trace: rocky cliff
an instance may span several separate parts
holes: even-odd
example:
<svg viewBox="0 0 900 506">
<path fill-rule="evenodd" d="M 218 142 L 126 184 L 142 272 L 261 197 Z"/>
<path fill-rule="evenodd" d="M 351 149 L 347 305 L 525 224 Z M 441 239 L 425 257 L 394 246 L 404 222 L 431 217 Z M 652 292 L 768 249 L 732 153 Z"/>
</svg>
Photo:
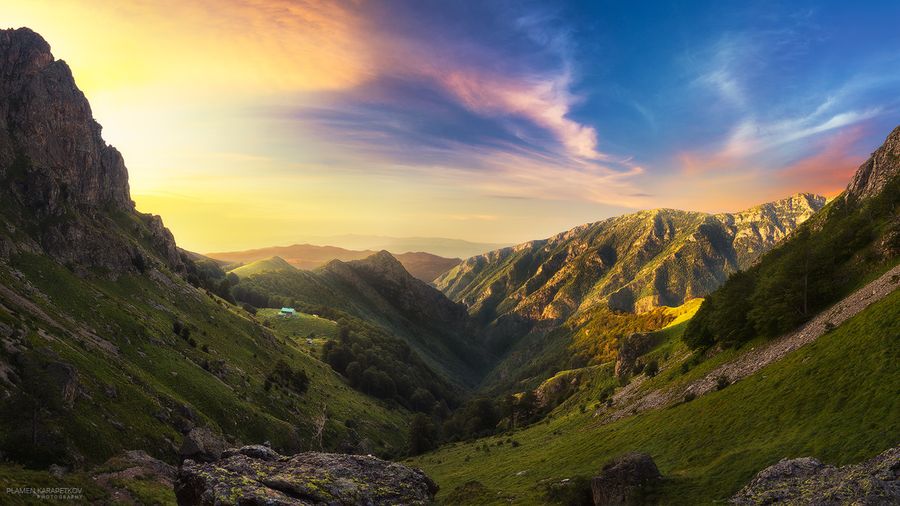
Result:
<svg viewBox="0 0 900 506">
<path fill-rule="evenodd" d="M 846 190 L 845 198 L 852 198 L 861 199 L 877 195 L 887 186 L 890 181 L 900 175 L 900 139 L 900 125 L 888 135 L 883 145 L 878 148 L 866 162 L 862 164 L 854 175 Z"/>
<path fill-rule="evenodd" d="M 183 267 L 172 236 L 158 217 L 137 213 L 130 198 L 127 171 L 120 153 L 102 140 L 100 126 L 93 118 L 89 102 L 77 87 L 67 63 L 54 58 L 46 41 L 28 28 L 0 31 L 0 166 L 2 221 L 0 254 L 22 251 L 44 251 L 75 270 L 99 268 L 112 272 L 145 270 L 158 259 L 177 271 Z"/>
</svg>

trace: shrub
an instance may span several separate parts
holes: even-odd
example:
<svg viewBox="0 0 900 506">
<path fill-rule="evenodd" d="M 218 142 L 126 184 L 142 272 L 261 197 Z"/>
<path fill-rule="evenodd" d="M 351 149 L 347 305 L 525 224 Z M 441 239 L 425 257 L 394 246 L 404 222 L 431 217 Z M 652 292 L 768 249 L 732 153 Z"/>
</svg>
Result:
<svg viewBox="0 0 900 506">
<path fill-rule="evenodd" d="M 716 384 L 717 390 L 722 390 L 727 387 L 730 383 L 727 377 L 723 376 L 719 376 L 717 379 Z"/>
<path fill-rule="evenodd" d="M 283 359 L 279 359 L 271 372 L 267 375 L 264 386 L 264 389 L 268 391 L 272 384 L 288 389 L 296 393 L 301 394 L 307 390 L 309 385 L 309 378 L 303 369 L 292 369 Z"/>
<path fill-rule="evenodd" d="M 593 505 L 593 498 L 590 481 L 589 477 L 581 476 L 547 484 L 545 490 L 545 499 L 549 503 L 577 506 L 588 506 Z"/>
<path fill-rule="evenodd" d="M 602 390 L 598 397 L 599 402 L 604 402 L 612 397 L 615 391 L 615 386 L 609 385 Z"/>
<path fill-rule="evenodd" d="M 637 361 L 633 367 L 632 372 L 635 376 L 641 374 L 644 370 L 645 366 L 643 362 Z"/>
</svg>

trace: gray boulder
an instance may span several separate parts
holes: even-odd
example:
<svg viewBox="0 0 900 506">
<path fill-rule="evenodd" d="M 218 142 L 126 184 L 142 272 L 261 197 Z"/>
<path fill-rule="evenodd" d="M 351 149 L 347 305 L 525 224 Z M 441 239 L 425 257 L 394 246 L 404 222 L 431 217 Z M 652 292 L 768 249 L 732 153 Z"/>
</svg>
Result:
<svg viewBox="0 0 900 506">
<path fill-rule="evenodd" d="M 731 503 L 741 505 L 798 504 L 837 505 L 849 504 L 872 505 L 887 505 L 900 504 L 900 447 L 894 447 L 873 458 L 859 464 L 840 467 L 830 466 L 810 457 L 783 460 L 759 472 L 750 483 L 731 498 Z"/>
<path fill-rule="evenodd" d="M 369 456 L 309 452 L 283 457 L 265 446 L 248 446 L 239 449 L 227 450 L 222 459 L 212 463 L 199 463 L 189 460 L 185 461 L 179 471 L 175 484 L 176 497 L 179 505 L 319 505 L 385 505 L 389 504 L 420 505 L 431 504 L 438 487 L 422 471 Z"/>
<path fill-rule="evenodd" d="M 591 480 L 591 486 L 594 504 L 596 506 L 613 506 L 637 504 L 641 502 L 641 498 L 647 494 L 660 481 L 662 477 L 652 457 L 644 453 L 631 452 L 621 456 L 607 463 L 599 474 Z"/>
<path fill-rule="evenodd" d="M 179 456 L 183 459 L 191 459 L 195 461 L 208 462 L 212 462 L 218 460 L 222 455 L 225 449 L 225 442 L 222 437 L 208 428 L 204 427 L 191 429 L 185 437 L 179 451 Z"/>
</svg>

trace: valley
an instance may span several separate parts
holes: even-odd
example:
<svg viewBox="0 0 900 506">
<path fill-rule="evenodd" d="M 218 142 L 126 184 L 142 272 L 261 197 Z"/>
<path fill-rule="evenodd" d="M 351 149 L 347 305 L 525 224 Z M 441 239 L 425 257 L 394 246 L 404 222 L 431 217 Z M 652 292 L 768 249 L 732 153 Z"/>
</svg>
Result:
<svg viewBox="0 0 900 506">
<path fill-rule="evenodd" d="M 898 126 L 834 197 L 801 192 L 738 212 L 710 213 L 662 208 L 624 213 L 514 246 L 435 238 L 343 236 L 344 247 L 305 244 L 203 254 L 183 250 L 161 217 L 136 210 L 123 155 L 106 142 L 68 63 L 54 57 L 46 40 L 28 28 L 0 30 L 0 424 L 0 488 L 71 487 L 88 503 L 177 504 L 607 504 L 597 480 L 623 455 L 649 462 L 662 475 L 622 485 L 622 502 L 640 504 L 710 504 L 774 493 L 766 482 L 745 488 L 759 472 L 785 458 L 814 457 L 831 466 L 856 465 L 878 456 L 891 465 L 900 430 L 900 144 Z M 839 486 L 838 499 L 892 500 L 897 474 Z M 41 504 L 40 496 L 7 492 L 1 503 Z M 785 497 L 812 497 L 811 486 Z"/>
</svg>

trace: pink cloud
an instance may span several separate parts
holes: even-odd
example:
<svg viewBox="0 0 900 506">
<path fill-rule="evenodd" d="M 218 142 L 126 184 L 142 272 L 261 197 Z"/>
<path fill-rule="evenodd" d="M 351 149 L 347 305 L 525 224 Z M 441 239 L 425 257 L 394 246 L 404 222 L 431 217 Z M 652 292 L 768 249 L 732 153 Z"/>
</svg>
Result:
<svg viewBox="0 0 900 506">
<path fill-rule="evenodd" d="M 837 133 L 819 143 L 817 151 L 811 155 L 796 161 L 780 170 L 778 174 L 778 178 L 784 186 L 792 188 L 804 188 L 809 191 L 830 196 L 838 194 L 847 186 L 848 182 L 858 166 L 862 161 L 858 154 L 854 153 L 853 146 L 865 135 L 864 128 L 858 126 Z"/>
<path fill-rule="evenodd" d="M 595 160 L 607 158 L 598 149 L 597 133 L 594 128 L 567 118 L 575 99 L 569 94 L 570 78 L 567 73 L 535 79 L 509 80 L 484 72 L 461 69 L 456 69 L 441 75 L 435 76 L 439 83 L 459 100 L 466 107 L 476 113 L 490 115 L 514 115 L 523 117 L 548 130 L 560 141 L 569 155 L 580 158 Z"/>
</svg>

